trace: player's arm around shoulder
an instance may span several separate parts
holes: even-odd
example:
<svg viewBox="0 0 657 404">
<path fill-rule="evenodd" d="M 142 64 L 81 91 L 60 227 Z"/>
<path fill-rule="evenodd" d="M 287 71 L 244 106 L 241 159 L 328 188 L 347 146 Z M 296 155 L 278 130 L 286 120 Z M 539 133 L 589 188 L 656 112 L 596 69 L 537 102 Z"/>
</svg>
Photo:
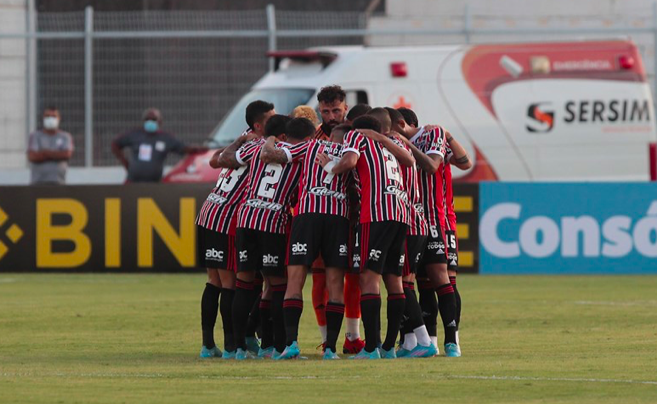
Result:
<svg viewBox="0 0 657 404">
<path fill-rule="evenodd" d="M 289 162 L 289 157 L 287 153 L 281 148 L 276 147 L 277 140 L 273 135 L 267 138 L 260 155 L 260 160 L 267 164 L 274 163 L 281 164 L 285 164 Z"/>
<path fill-rule="evenodd" d="M 213 168 L 238 168 L 244 165 L 239 156 L 239 151 L 241 147 L 251 140 L 255 139 L 256 135 L 247 135 L 245 136 L 240 136 L 222 151 L 219 154 L 219 151 L 215 153 L 211 159 L 210 164 Z"/>
<path fill-rule="evenodd" d="M 357 164 L 360 155 L 354 150 L 345 150 L 342 156 L 338 162 L 333 161 L 326 153 L 319 153 L 314 161 L 323 167 L 326 172 L 334 174 L 342 174 L 352 170 Z"/>
<path fill-rule="evenodd" d="M 473 164 L 467 152 L 463 147 L 453 136 L 449 131 L 446 131 L 446 141 L 448 145 L 451 150 L 451 156 L 448 162 L 462 170 L 466 170 L 472 167 Z"/>
</svg>

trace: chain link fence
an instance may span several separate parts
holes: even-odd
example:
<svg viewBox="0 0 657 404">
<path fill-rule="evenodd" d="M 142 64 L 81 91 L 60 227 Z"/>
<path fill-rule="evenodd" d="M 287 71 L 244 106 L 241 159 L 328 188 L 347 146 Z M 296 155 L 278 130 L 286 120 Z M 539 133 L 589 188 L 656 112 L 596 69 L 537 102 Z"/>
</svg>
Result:
<svg viewBox="0 0 657 404">
<path fill-rule="evenodd" d="M 109 145 L 114 137 L 141 124 L 141 114 L 147 107 L 158 107 L 164 115 L 163 128 L 189 143 L 201 143 L 233 105 L 270 67 L 264 53 L 271 49 L 301 49 L 313 46 L 365 44 L 378 45 L 440 44 L 564 40 L 591 38 L 630 37 L 638 44 L 650 79 L 654 79 L 656 12 L 619 18 L 595 17 L 509 18 L 476 14 L 444 15 L 427 25 L 351 12 L 276 11 L 271 7 L 265 10 L 237 11 L 162 11 L 118 12 L 56 12 L 35 14 L 35 34 L 25 28 L 24 34 L 1 35 L 0 53 L 11 45 L 22 50 L 34 43 L 34 54 L 26 67 L 35 66 L 35 89 L 28 93 L 28 104 L 32 100 L 32 121 L 39 119 L 40 112 L 48 105 L 56 105 L 62 113 L 62 128 L 72 133 L 76 143 L 76 150 L 70 165 L 112 166 L 117 164 Z M 84 139 L 93 139 L 93 147 L 87 148 Z M 85 79 L 90 79 L 91 87 L 86 86 Z"/>
<path fill-rule="evenodd" d="M 268 69 L 268 61 L 264 56 L 269 47 L 267 36 L 251 37 L 237 35 L 233 37 L 204 37 L 203 32 L 214 33 L 218 31 L 268 31 L 266 10 L 251 11 L 99 12 L 93 14 L 93 34 L 109 36 L 93 39 L 93 166 L 117 165 L 109 145 L 115 136 L 141 124 L 141 112 L 148 107 L 157 107 L 163 112 L 163 128 L 189 143 L 201 143 L 229 109 Z M 85 161 L 85 71 L 85 52 L 84 39 L 38 39 L 37 44 L 37 112 L 49 104 L 57 105 L 62 115 L 62 127 L 71 132 L 78 146 L 70 165 L 83 165 Z M 365 29 L 366 20 L 364 15 L 349 12 L 317 13 L 282 11 L 276 13 L 276 28 L 284 29 Z M 42 13 L 38 15 L 37 27 L 39 32 L 83 32 L 85 28 L 85 12 L 73 13 Z M 362 37 L 346 37 L 280 38 L 277 46 L 281 49 L 303 48 L 321 45 L 362 44 Z M 164 37 L 139 37 L 139 33 L 160 32 Z"/>
</svg>

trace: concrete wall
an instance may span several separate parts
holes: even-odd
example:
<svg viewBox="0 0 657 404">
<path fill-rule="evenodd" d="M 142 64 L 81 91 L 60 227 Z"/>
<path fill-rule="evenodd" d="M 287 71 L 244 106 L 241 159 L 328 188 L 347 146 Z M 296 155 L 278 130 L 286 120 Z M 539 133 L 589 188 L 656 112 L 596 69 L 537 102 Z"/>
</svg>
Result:
<svg viewBox="0 0 657 404">
<path fill-rule="evenodd" d="M 26 41 L 22 39 L 0 39 L 0 169 L 25 167 L 27 163 L 25 154 L 27 134 L 26 121 L 26 100 Z M 14 33 L 25 32 L 26 26 L 27 0 L 0 0 L 0 33 Z"/>
</svg>

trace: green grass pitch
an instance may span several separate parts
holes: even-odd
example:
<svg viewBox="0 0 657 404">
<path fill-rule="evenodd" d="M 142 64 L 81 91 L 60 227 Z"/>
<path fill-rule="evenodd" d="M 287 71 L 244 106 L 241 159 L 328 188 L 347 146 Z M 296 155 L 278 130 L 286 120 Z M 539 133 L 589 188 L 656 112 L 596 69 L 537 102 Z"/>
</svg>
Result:
<svg viewBox="0 0 657 404">
<path fill-rule="evenodd" d="M 287 362 L 201 360 L 197 357 L 200 346 L 200 298 L 204 282 L 204 275 L 75 275 L 1 274 L 0 279 L 0 403 L 266 403 L 423 403 L 657 403 L 657 277 L 459 277 L 459 286 L 464 302 L 461 333 L 463 357 L 386 361 L 320 361 L 315 347 L 319 341 L 308 293 L 300 332 L 302 351 L 310 359 Z"/>
</svg>

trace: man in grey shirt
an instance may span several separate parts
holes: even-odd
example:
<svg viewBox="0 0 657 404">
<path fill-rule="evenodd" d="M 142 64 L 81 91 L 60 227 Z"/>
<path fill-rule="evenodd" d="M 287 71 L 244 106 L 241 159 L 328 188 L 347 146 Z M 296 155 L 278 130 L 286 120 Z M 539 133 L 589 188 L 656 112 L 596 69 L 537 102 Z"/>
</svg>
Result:
<svg viewBox="0 0 657 404">
<path fill-rule="evenodd" d="M 162 177 L 165 159 L 170 152 L 181 154 L 203 153 L 209 149 L 202 147 L 188 146 L 170 134 L 160 130 L 162 119 L 160 111 L 154 108 L 148 108 L 143 115 L 143 127 L 134 129 L 116 138 L 112 143 L 112 152 L 127 170 L 127 182 L 159 182 Z M 123 149 L 129 148 L 129 158 L 125 157 Z"/>
<path fill-rule="evenodd" d="M 44 110 L 43 117 L 43 128 L 34 132 L 29 135 L 27 155 L 28 159 L 31 163 L 31 184 L 64 184 L 68 165 L 68 161 L 71 157 L 74 149 L 72 137 L 69 133 L 59 129 L 60 113 L 56 107 L 50 106 Z"/>
</svg>

